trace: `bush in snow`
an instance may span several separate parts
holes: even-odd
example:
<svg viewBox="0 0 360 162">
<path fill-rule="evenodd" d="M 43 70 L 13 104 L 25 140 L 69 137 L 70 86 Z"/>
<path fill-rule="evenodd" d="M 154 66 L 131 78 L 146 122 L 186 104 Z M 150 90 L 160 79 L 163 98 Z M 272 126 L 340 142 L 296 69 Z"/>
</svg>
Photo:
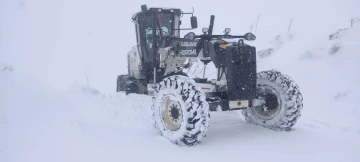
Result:
<svg viewBox="0 0 360 162">
<path fill-rule="evenodd" d="M 272 41 L 273 44 L 279 46 L 283 45 L 284 43 L 293 39 L 293 35 L 290 33 L 283 33 L 285 34 L 281 34 L 277 36 L 276 37 L 274 41 Z"/>
<path fill-rule="evenodd" d="M 317 55 L 315 54 L 311 51 L 308 50 L 306 51 L 302 54 L 300 58 L 303 59 L 310 59 L 318 57 L 319 56 L 315 56 Z"/>
<path fill-rule="evenodd" d="M 101 94 L 98 90 L 93 88 L 89 86 L 85 87 L 83 87 L 82 90 L 83 92 L 88 94 L 97 95 Z"/>
<path fill-rule="evenodd" d="M 11 65 L 7 65 L 0 71 L 5 72 L 12 72 L 14 70 L 12 66 Z"/>
<path fill-rule="evenodd" d="M 0 116 L 0 124 L 3 123 L 4 123 L 4 124 L 8 122 L 6 121 L 5 117 Z"/>
<path fill-rule="evenodd" d="M 347 28 L 343 29 L 340 29 L 338 30 L 334 33 L 329 36 L 329 40 L 333 40 L 341 38 L 345 35 L 347 34 L 349 29 Z"/>
<path fill-rule="evenodd" d="M 264 58 L 270 56 L 274 51 L 274 49 L 272 48 L 266 48 L 268 49 L 260 50 L 258 53 L 258 54 L 260 58 Z"/>
<path fill-rule="evenodd" d="M 352 27 L 356 24 L 360 22 L 360 17 L 355 18 L 351 19 L 351 27 Z"/>
<path fill-rule="evenodd" d="M 329 52 L 330 52 L 331 55 L 333 55 L 339 51 L 340 49 L 340 44 L 336 43 L 332 45 Z"/>
<path fill-rule="evenodd" d="M 90 87 L 92 86 L 77 84 L 79 83 L 76 83 L 71 86 L 71 88 L 67 91 L 71 94 L 80 94 L 91 95 L 98 96 L 96 95 L 101 95 L 100 91 L 97 90 L 97 89 Z"/>
<path fill-rule="evenodd" d="M 257 52 L 257 53 L 260 58 L 264 58 L 269 56 L 275 52 L 277 50 L 282 47 L 282 45 L 288 41 L 292 40 L 293 39 L 293 35 L 290 33 L 284 33 L 276 36 L 275 39 L 270 42 L 270 46 L 272 46 L 272 47 L 261 50 Z"/>
<path fill-rule="evenodd" d="M 335 95 L 334 99 L 336 100 L 346 97 L 349 93 L 350 95 L 350 91 L 346 91 L 348 92 L 340 92 L 342 93 L 339 92 Z"/>
</svg>

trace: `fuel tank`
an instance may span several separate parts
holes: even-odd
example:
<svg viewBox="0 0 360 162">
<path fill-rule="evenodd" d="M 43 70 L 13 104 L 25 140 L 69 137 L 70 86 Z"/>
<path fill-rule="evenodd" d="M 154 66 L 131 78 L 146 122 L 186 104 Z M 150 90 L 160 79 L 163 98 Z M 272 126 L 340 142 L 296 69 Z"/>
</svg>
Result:
<svg viewBox="0 0 360 162">
<path fill-rule="evenodd" d="M 256 96 L 256 81 L 257 77 L 256 54 L 256 48 L 252 46 L 246 45 L 232 45 L 226 47 L 225 70 L 226 68 L 227 85 L 228 97 L 229 101 L 242 100 L 253 100 Z"/>
</svg>

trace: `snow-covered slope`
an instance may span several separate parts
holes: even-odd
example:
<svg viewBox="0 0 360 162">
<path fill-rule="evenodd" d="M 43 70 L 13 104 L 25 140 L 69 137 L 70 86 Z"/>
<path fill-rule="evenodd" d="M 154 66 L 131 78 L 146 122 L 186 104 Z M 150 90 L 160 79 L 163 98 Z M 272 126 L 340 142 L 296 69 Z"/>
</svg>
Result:
<svg viewBox="0 0 360 162">
<path fill-rule="evenodd" d="M 201 144 L 194 147 L 178 147 L 162 137 L 157 136 L 153 129 L 150 110 L 151 98 L 144 95 L 117 93 L 109 93 L 114 87 L 115 76 L 122 72 L 126 72 L 126 60 L 123 54 L 135 44 L 133 34 L 123 33 L 134 28 L 129 20 L 131 12 L 139 10 L 139 5 L 147 2 L 139 0 L 125 6 L 117 1 L 56 1 L 27 0 L 9 1 L 0 1 L 0 162 L 50 162 L 149 161 L 248 161 L 343 162 L 360 162 L 360 76 L 358 72 L 360 57 L 357 51 L 360 44 L 360 22 L 349 29 L 348 17 L 353 15 L 359 2 L 354 0 L 328 2 L 323 0 L 290 2 L 279 0 L 275 2 L 265 1 L 250 1 L 239 16 L 240 22 L 227 20 L 228 14 L 216 5 L 208 5 L 206 9 L 196 11 L 200 26 L 207 26 L 209 15 L 216 14 L 215 27 L 218 34 L 225 27 L 233 27 L 233 34 L 243 33 L 255 19 L 249 16 L 262 12 L 256 41 L 250 43 L 256 45 L 258 52 L 258 70 L 275 69 L 289 75 L 299 85 L 304 98 L 304 110 L 293 132 L 277 132 L 246 124 L 239 112 L 211 112 L 210 127 L 206 137 Z M 172 6 L 188 9 L 191 1 L 181 1 L 166 5 L 157 0 L 150 6 Z M 201 76 L 202 64 L 197 62 L 188 73 Z M 206 76 L 215 77 L 214 67 L 210 63 Z M 83 85 L 87 68 L 89 68 L 90 85 Z M 294 18 L 292 29 L 287 34 L 288 20 Z M 204 8 L 203 3 L 194 4 L 195 9 Z M 236 2 L 240 4 L 229 6 L 234 10 L 244 2 Z M 72 84 L 80 80 L 80 84 Z"/>
<path fill-rule="evenodd" d="M 286 42 L 270 56 L 260 59 L 259 70 L 270 68 L 276 69 L 288 74 L 298 83 L 301 88 L 303 95 L 308 96 L 304 100 L 304 105 L 307 105 L 303 112 L 305 119 L 313 120 L 326 121 L 331 125 L 341 126 L 343 130 L 351 129 L 347 127 L 352 127 L 357 130 L 360 130 L 360 84 L 360 76 L 358 71 L 360 58 L 358 54 L 358 47 L 360 43 L 358 36 L 360 35 L 360 25 L 358 24 L 352 28 L 338 29 L 325 33 L 320 37 L 298 33 L 292 34 L 293 39 Z"/>
<path fill-rule="evenodd" d="M 189 148 L 178 147 L 162 137 L 157 136 L 152 127 L 150 110 L 151 98 L 147 96 L 131 94 L 127 96 L 123 93 L 116 93 L 109 95 L 103 95 L 98 90 L 86 85 L 75 84 L 65 93 L 57 92 L 51 87 L 8 66 L 0 71 L 0 161 L 12 162 L 67 161 L 161 161 L 211 161 L 237 161 L 241 160 L 252 161 L 326 161 L 331 162 L 350 161 L 360 161 L 360 123 L 359 100 L 358 85 L 359 77 L 355 71 L 360 68 L 356 61 L 359 57 L 356 52 L 356 46 L 360 41 L 355 37 L 360 31 L 358 26 L 341 33 L 337 39 L 333 40 L 326 38 L 319 44 L 312 44 L 314 48 L 304 51 L 305 47 L 295 50 L 299 40 L 295 34 L 277 50 L 269 56 L 259 59 L 259 69 L 275 68 L 288 74 L 299 84 L 304 95 L 304 112 L 294 130 L 290 132 L 277 132 L 247 124 L 237 112 L 213 112 L 208 135 L 203 141 L 201 145 Z M 339 44 L 340 50 L 335 53 L 328 52 L 334 43 Z M 315 57 L 302 57 L 310 56 L 304 52 L 312 52 Z"/>
<path fill-rule="evenodd" d="M 345 28 L 326 31 L 319 31 L 320 33 L 311 34 L 301 33 L 291 33 L 293 32 L 279 34 L 272 37 L 262 37 L 261 33 L 257 36 L 262 39 L 258 49 L 258 71 L 274 69 L 290 76 L 299 85 L 304 96 L 304 111 L 302 112 L 305 116 L 302 120 L 321 121 L 328 121 L 326 125 L 335 125 L 340 127 L 345 130 L 353 128 L 360 131 L 360 84 L 360 76 L 357 69 L 360 69 L 359 60 L 360 62 L 360 56 L 357 51 L 360 44 L 358 36 L 360 35 L 360 24 L 355 24 L 353 28 Z M 185 70 L 191 77 L 202 77 L 204 65 L 198 61 L 189 70 Z M 216 71 L 214 65 L 208 64 L 206 77 L 216 78 Z"/>
<path fill-rule="evenodd" d="M 151 139 L 152 131 L 139 131 L 136 129 L 149 129 L 150 125 L 150 119 L 148 103 L 150 102 L 150 98 L 146 96 L 136 95 L 125 96 L 125 94 L 114 94 L 114 96 L 104 96 L 100 94 L 94 89 L 87 86 L 74 85 L 67 94 L 60 93 L 55 91 L 50 87 L 39 81 L 14 70 L 5 70 L 0 72 L 0 161 L 4 162 L 37 161 L 116 161 L 116 156 L 105 157 L 107 153 L 117 153 L 116 155 L 131 148 L 131 138 L 141 135 L 137 139 L 145 143 L 144 137 Z M 105 151 L 103 145 L 105 141 Z"/>
<path fill-rule="evenodd" d="M 167 161 L 171 159 L 175 161 L 236 161 L 240 159 L 250 161 L 300 161 L 360 161 L 359 151 L 360 147 L 359 138 L 360 134 L 359 129 L 355 129 L 358 123 L 341 127 L 334 125 L 329 121 L 312 118 L 311 120 L 307 119 L 314 115 L 321 117 L 327 116 L 320 111 L 310 115 L 304 115 L 293 132 L 277 132 L 246 124 L 235 112 L 218 112 L 212 113 L 211 127 L 206 138 L 201 145 L 189 148 L 178 147 L 162 137 L 157 136 L 151 126 L 149 107 L 151 102 L 149 97 L 140 95 L 131 95 L 127 96 L 123 93 L 106 96 L 87 86 L 74 85 L 66 94 L 56 92 L 34 79 L 26 76 L 13 70 L 12 72 L 0 72 L 0 120 L 0 161 L 12 162 L 67 161 L 110 161 Z M 347 120 L 345 114 L 337 114 L 343 120 Z M 311 103 L 306 107 L 311 107 Z"/>
</svg>

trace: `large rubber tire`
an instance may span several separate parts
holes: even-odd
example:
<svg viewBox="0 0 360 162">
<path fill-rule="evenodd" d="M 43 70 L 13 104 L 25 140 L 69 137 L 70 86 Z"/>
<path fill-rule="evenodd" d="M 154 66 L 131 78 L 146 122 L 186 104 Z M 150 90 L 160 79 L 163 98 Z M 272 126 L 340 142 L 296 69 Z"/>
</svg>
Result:
<svg viewBox="0 0 360 162">
<path fill-rule="evenodd" d="M 124 85 L 124 76 L 126 75 L 120 75 L 117 77 L 116 88 L 116 92 L 120 92 L 125 90 Z"/>
<path fill-rule="evenodd" d="M 197 144 L 206 136 L 206 132 L 209 126 L 208 122 L 210 117 L 209 112 L 209 105 L 206 101 L 206 96 L 204 92 L 202 92 L 200 87 L 196 86 L 196 83 L 191 79 L 187 77 L 183 76 L 175 75 L 176 76 L 171 76 L 164 79 L 158 84 L 155 90 L 154 97 L 154 103 L 152 107 L 154 123 L 155 128 L 160 135 L 168 139 L 172 142 L 178 145 L 183 146 L 192 146 Z M 170 100 L 175 102 L 179 105 L 181 113 L 180 114 L 176 121 L 178 122 L 178 128 L 171 129 L 169 126 L 169 122 L 166 122 L 166 112 L 163 108 L 167 106 L 164 101 L 170 98 Z"/>
<path fill-rule="evenodd" d="M 268 97 L 266 101 L 269 106 L 273 105 L 277 106 L 275 113 L 270 116 L 266 117 L 260 113 L 259 109 L 254 107 L 243 110 L 242 113 L 244 115 L 246 122 L 268 128 L 281 131 L 289 131 L 294 126 L 301 115 L 301 111 L 303 108 L 303 98 L 299 88 L 289 76 L 281 74 L 282 73 L 272 70 L 268 71 L 262 71 L 257 74 L 257 97 L 262 95 L 260 91 L 262 89 L 268 89 L 269 94 L 274 93 L 277 98 L 274 103 L 270 101 L 271 97 Z M 264 90 L 262 93 L 265 94 Z"/>
<path fill-rule="evenodd" d="M 125 91 L 127 95 L 131 93 L 137 93 L 139 92 L 136 78 L 132 77 L 128 75 L 119 75 L 117 78 L 117 89 L 116 87 L 117 92 Z"/>
<path fill-rule="evenodd" d="M 132 81 L 128 82 L 125 86 L 126 86 L 126 89 L 125 90 L 127 95 L 131 93 L 137 93 L 138 94 L 139 93 L 138 86 L 136 83 L 137 82 L 133 82 Z"/>
</svg>

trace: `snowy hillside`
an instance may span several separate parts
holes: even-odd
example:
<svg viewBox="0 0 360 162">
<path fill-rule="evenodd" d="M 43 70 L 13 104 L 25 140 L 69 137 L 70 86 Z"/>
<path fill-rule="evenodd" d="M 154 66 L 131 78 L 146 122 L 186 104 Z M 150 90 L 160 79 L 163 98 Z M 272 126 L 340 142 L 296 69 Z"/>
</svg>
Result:
<svg viewBox="0 0 360 162">
<path fill-rule="evenodd" d="M 90 84 L 105 94 L 113 93 L 116 88 L 115 84 L 116 76 L 127 72 L 127 65 L 125 55 L 136 43 L 134 25 L 131 21 L 132 15 L 139 11 L 141 4 L 146 4 L 150 7 L 155 6 L 173 7 L 180 8 L 186 12 L 191 12 L 193 6 L 195 11 L 194 15 L 198 17 L 198 29 L 193 31 L 201 34 L 201 28 L 209 26 L 210 15 L 215 15 L 214 33 L 221 34 L 225 28 L 232 28 L 231 34 L 244 34 L 251 30 L 257 35 L 257 39 L 253 44 L 260 49 L 267 48 L 268 42 L 279 34 L 288 31 L 289 23 L 292 19 L 291 31 L 298 33 L 296 39 L 303 36 L 308 36 L 312 38 L 300 43 L 310 44 L 317 38 L 326 39 L 324 33 L 351 26 L 350 19 L 360 15 L 358 8 L 360 4 L 359 0 L 316 0 L 297 0 L 293 1 L 283 0 L 258 0 L 248 1 L 230 0 L 226 1 L 229 5 L 225 8 L 219 8 L 218 3 L 211 3 L 195 2 L 191 0 L 174 1 L 156 0 L 149 1 L 143 0 L 133 0 L 130 4 L 114 0 L 54 0 L 50 1 L 44 0 L 0 0 L 0 62 L 12 65 L 18 69 L 52 86 L 59 91 L 65 91 L 76 82 L 84 84 L 88 81 L 85 76 L 88 76 Z M 189 27 L 189 17 L 185 16 L 182 22 L 184 27 Z M 260 15 L 257 27 L 255 22 Z M 320 33 L 324 37 L 317 37 Z M 183 31 L 183 35 L 189 31 Z"/>
<path fill-rule="evenodd" d="M 203 141 L 201 145 L 189 148 L 181 148 L 156 135 L 151 125 L 150 107 L 151 99 L 147 96 L 131 94 L 127 96 L 123 93 L 104 95 L 91 87 L 75 84 L 65 93 L 56 92 L 53 88 L 14 69 L 3 68 L 0 73 L 0 161 L 12 162 L 67 161 L 141 161 L 145 160 L 154 161 L 166 161 L 176 156 L 173 161 L 237 161 L 241 159 L 249 161 L 309 161 L 320 161 L 337 162 L 344 161 L 355 162 L 360 160 L 360 118 L 358 85 L 359 77 L 355 72 L 359 67 L 355 60 L 359 58 L 354 49 L 359 42 L 355 37 L 360 31 L 360 26 L 347 30 L 334 41 L 328 38 L 309 51 L 314 53 L 315 58 L 303 58 L 301 54 L 308 51 L 301 51 L 287 55 L 287 51 L 292 51 L 297 40 L 295 35 L 278 50 L 267 57 L 260 59 L 260 68 L 273 67 L 291 75 L 298 82 L 304 95 L 304 114 L 292 132 L 277 132 L 246 124 L 237 112 L 213 112 L 208 135 Z M 333 54 L 329 51 L 334 43 L 339 43 L 341 50 Z"/>
<path fill-rule="evenodd" d="M 183 162 L 188 161 L 217 161 L 236 162 L 240 161 L 295 162 L 360 162 L 360 72 L 360 56 L 358 50 L 360 43 L 360 22 L 355 23 L 351 29 L 349 20 L 360 16 L 357 7 L 359 2 L 354 0 L 327 2 L 329 1 L 302 1 L 290 2 L 279 0 L 275 2 L 263 1 L 248 2 L 243 12 L 254 16 L 240 15 L 242 22 L 226 20 L 229 16 L 226 11 L 213 4 L 204 9 L 203 3 L 193 4 L 199 20 L 199 27 L 207 26 L 209 14 L 216 14 L 215 31 L 219 33 L 226 27 L 232 27 L 234 34 L 247 32 L 250 25 L 261 11 L 261 16 L 256 41 L 250 43 L 257 46 L 258 70 L 276 69 L 290 76 L 299 86 L 304 98 L 302 115 L 292 132 L 277 132 L 245 123 L 239 111 L 225 112 L 212 112 L 209 131 L 201 144 L 193 147 L 180 147 L 157 135 L 152 126 L 150 107 L 152 100 L 149 96 L 132 94 L 115 93 L 115 76 L 126 71 L 125 53 L 135 44 L 133 27 L 130 21 L 131 13 L 140 10 L 139 6 L 145 2 L 138 0 L 125 5 L 117 1 L 80 1 L 5 0 L 0 2 L 0 162 L 74 162 L 165 161 Z M 190 1 L 167 4 L 157 1 L 150 6 L 178 6 L 189 10 Z M 193 76 L 202 76 L 203 65 L 196 62 L 187 73 Z M 211 63 L 206 69 L 208 77 L 215 77 L 214 67 Z M 288 25 L 290 18 L 294 19 L 292 28 L 288 31 Z M 229 7 L 235 11 L 239 4 Z M 132 30 L 125 34 L 121 31 Z M 86 76 L 90 82 L 86 84 Z"/>
<path fill-rule="evenodd" d="M 260 47 L 266 47 L 258 49 L 258 71 L 273 69 L 280 71 L 294 79 L 300 87 L 303 95 L 305 95 L 304 100 L 305 108 L 303 112 L 307 117 L 312 117 L 308 120 L 324 120 L 341 127 L 346 131 L 350 125 L 360 131 L 360 84 L 360 76 L 356 69 L 360 69 L 359 61 L 360 57 L 357 51 L 359 45 L 360 23 L 351 28 L 345 28 L 328 31 L 315 35 L 313 33 L 308 35 L 303 33 L 285 33 L 277 35 L 273 37 L 268 37 L 268 43 L 262 40 Z M 193 77 L 202 77 L 203 65 L 201 62 L 197 62 L 186 72 Z M 216 69 L 211 63 L 208 67 L 207 77 L 216 78 Z"/>
</svg>

